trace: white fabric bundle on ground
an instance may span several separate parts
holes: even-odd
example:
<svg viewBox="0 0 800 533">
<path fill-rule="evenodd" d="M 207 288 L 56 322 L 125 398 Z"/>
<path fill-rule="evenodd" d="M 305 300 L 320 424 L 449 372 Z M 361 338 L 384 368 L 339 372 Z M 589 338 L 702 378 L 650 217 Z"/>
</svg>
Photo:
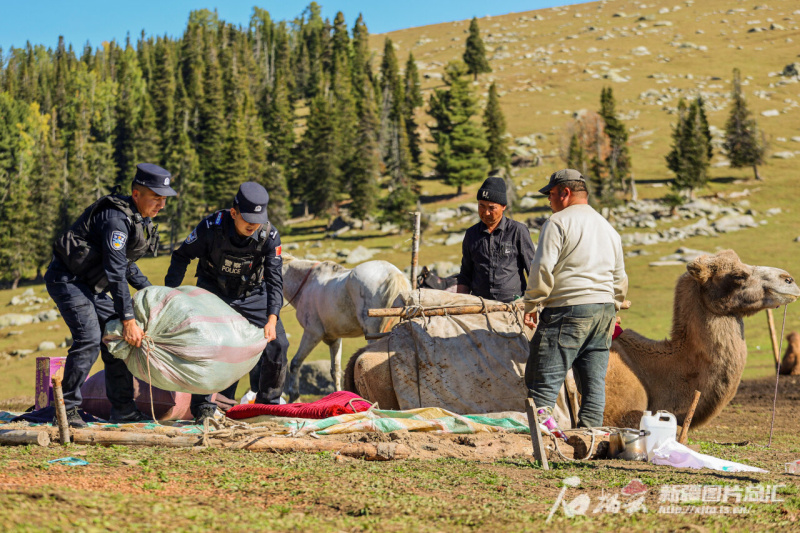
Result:
<svg viewBox="0 0 800 533">
<path fill-rule="evenodd" d="M 105 329 L 104 341 L 113 356 L 123 360 L 134 376 L 160 389 L 200 394 L 209 394 L 223 390 L 246 374 L 255 366 L 267 343 L 262 329 L 254 326 L 219 298 L 206 290 L 191 286 L 172 288 L 160 286 L 150 286 L 138 292 L 134 297 L 134 310 L 137 322 L 152 342 L 143 342 L 141 349 L 130 345 L 122 339 L 122 325 L 119 320 L 109 321 Z M 148 370 L 148 348 L 149 352 L 149 375 Z"/>
</svg>

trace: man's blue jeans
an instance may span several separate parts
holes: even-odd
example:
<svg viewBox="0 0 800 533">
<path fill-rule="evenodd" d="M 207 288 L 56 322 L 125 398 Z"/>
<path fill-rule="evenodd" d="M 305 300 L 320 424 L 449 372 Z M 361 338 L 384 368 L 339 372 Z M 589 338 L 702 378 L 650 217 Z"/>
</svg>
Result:
<svg viewBox="0 0 800 533">
<path fill-rule="evenodd" d="M 608 364 L 612 333 L 611 329 L 615 319 L 615 305 L 608 304 L 586 304 L 545 309 L 540 313 L 537 328 L 530 344 L 530 353 L 525 372 L 525 380 L 530 396 L 538 408 L 548 407 L 553 408 L 568 370 L 572 368 L 582 400 L 578 420 L 578 427 L 602 427 L 605 402 L 605 377 Z"/>
</svg>

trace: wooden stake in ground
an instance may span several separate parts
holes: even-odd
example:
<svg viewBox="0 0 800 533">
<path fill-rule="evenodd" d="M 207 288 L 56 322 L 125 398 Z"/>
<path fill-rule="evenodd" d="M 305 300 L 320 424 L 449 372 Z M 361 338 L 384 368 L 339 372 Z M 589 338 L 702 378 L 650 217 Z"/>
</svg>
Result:
<svg viewBox="0 0 800 533">
<path fill-rule="evenodd" d="M 536 412 L 536 408 L 535 404 L 531 398 L 527 398 L 525 402 L 525 406 L 527 414 L 533 448 L 533 452 L 535 460 L 539 461 L 544 470 L 549 470 L 549 466 L 544 446 Z"/>
<path fill-rule="evenodd" d="M 420 234 L 420 224 L 421 212 L 414 212 L 414 230 L 412 240 L 411 276 L 411 285 L 412 289 L 417 289 L 417 275 Z"/>
<path fill-rule="evenodd" d="M 59 428 L 59 442 L 64 445 L 70 442 L 70 431 L 63 397 L 62 384 L 62 377 L 58 374 L 51 379 L 51 381 L 54 394 L 54 399 L 56 418 Z"/>
<path fill-rule="evenodd" d="M 772 345 L 774 358 L 775 362 L 776 370 L 780 368 L 780 349 L 777 341 L 772 309 L 767 309 L 766 311 L 770 336 Z"/>
<path fill-rule="evenodd" d="M 686 444 L 688 437 L 688 431 L 696 408 L 701 395 L 700 391 L 695 390 L 693 400 L 684 420 L 681 431 L 678 441 L 681 444 Z"/>
</svg>

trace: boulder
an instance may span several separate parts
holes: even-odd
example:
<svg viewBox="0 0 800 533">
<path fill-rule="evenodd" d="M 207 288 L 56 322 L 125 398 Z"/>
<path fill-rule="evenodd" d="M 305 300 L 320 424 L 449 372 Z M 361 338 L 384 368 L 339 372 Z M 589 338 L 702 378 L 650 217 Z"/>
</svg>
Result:
<svg viewBox="0 0 800 533">
<path fill-rule="evenodd" d="M 527 196 L 522 198 L 519 202 L 519 209 L 532 209 L 537 206 L 538 202 L 534 197 Z"/>
<path fill-rule="evenodd" d="M 783 159 L 790 159 L 795 157 L 795 156 L 794 152 L 790 151 L 779 151 L 781 152 L 776 152 L 771 155 L 772 158 Z"/>
<path fill-rule="evenodd" d="M 25 314 L 19 314 L 12 313 L 8 314 L 0 315 L 0 327 L 14 326 L 18 326 L 30 324 L 38 321 L 34 316 Z"/>
<path fill-rule="evenodd" d="M 458 232 L 449 234 L 444 243 L 445 246 L 449 246 L 462 243 L 466 232 Z"/>
<path fill-rule="evenodd" d="M 51 341 L 43 341 L 38 345 L 37 350 L 38 351 L 51 351 L 57 349 L 57 347 L 55 343 Z"/>
<path fill-rule="evenodd" d="M 351 264 L 355 264 L 364 262 L 369 260 L 379 251 L 375 250 L 366 248 L 363 246 L 359 246 L 349 252 L 345 260 L 346 263 Z"/>
<path fill-rule="evenodd" d="M 45 322 L 56 321 L 59 317 L 59 313 L 55 310 L 50 310 L 39 313 L 36 318 L 37 318 L 39 322 Z"/>
<path fill-rule="evenodd" d="M 758 226 L 752 216 L 748 215 L 728 215 L 716 220 L 713 224 L 714 229 L 718 232 L 725 233 Z"/>
<path fill-rule="evenodd" d="M 318 361 L 304 362 L 299 371 L 299 394 L 320 395 L 326 395 L 334 392 L 334 385 L 331 376 L 331 365 L 330 360 L 320 360 Z"/>
</svg>

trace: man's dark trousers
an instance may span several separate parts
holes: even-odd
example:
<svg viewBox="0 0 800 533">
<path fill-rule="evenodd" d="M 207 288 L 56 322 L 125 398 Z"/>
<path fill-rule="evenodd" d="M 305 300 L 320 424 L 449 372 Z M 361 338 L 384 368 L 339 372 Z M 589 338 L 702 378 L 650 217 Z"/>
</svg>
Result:
<svg viewBox="0 0 800 533">
<path fill-rule="evenodd" d="M 276 325 L 276 339 L 268 343 L 258 362 L 249 374 L 251 390 L 257 392 L 256 403 L 267 404 L 279 404 L 286 377 L 288 365 L 287 355 L 289 344 L 282 322 L 279 318 Z M 266 305 L 266 299 L 262 291 L 255 294 L 237 299 L 221 297 L 228 305 L 247 319 L 252 325 L 263 329 L 267 322 Z M 216 406 L 211 400 L 211 395 L 192 395 L 190 408 L 193 415 L 197 416 L 198 407 L 205 405 Z M 233 400 L 239 379 L 225 390 L 219 393 Z"/>
<path fill-rule="evenodd" d="M 66 410 L 78 406 L 82 403 L 81 388 L 98 356 L 99 352 L 105 365 L 105 376 L 106 394 L 115 410 L 122 415 L 127 414 L 133 410 L 133 377 L 123 361 L 112 356 L 101 339 L 106 324 L 109 320 L 117 318 L 112 299 L 107 293 L 94 295 L 85 283 L 75 280 L 73 276 L 67 272 L 61 272 L 52 268 L 47 271 L 45 278 L 47 291 L 56 304 L 72 335 L 73 343 L 68 352 L 62 385 Z"/>
</svg>

